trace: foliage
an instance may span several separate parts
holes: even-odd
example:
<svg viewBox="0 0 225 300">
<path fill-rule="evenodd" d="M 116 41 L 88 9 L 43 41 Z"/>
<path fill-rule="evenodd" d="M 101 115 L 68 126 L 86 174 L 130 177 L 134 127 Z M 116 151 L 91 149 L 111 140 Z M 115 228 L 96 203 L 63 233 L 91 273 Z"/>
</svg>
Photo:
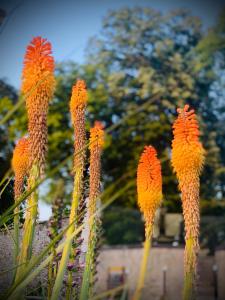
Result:
<svg viewBox="0 0 225 300">
<path fill-rule="evenodd" d="M 201 229 L 202 227 L 200 239 L 202 246 L 207 247 L 209 250 L 209 254 L 213 255 L 215 252 L 216 248 L 220 246 L 224 246 L 225 234 L 225 224 L 224 217 L 216 217 L 218 218 L 212 217 L 206 217 L 202 220 L 201 225 Z"/>
<path fill-rule="evenodd" d="M 216 112 L 213 100 L 210 96 L 210 89 L 215 79 L 212 76 L 212 70 L 201 68 L 196 71 L 195 67 L 198 63 L 198 57 L 195 50 L 203 36 L 200 19 L 191 16 L 187 11 L 178 11 L 164 15 L 150 9 L 136 8 L 110 12 L 103 22 L 102 35 L 98 38 L 92 39 L 88 48 L 88 69 L 94 71 L 96 77 L 90 83 L 92 92 L 91 96 L 100 101 L 99 89 L 104 93 L 101 112 L 107 125 L 121 118 L 129 109 L 133 109 L 148 99 L 157 92 L 161 93 L 157 101 L 136 117 L 130 118 L 128 122 L 113 133 L 111 139 L 111 147 L 105 150 L 106 158 L 103 163 L 106 174 L 111 174 L 105 179 L 105 183 L 112 182 L 122 174 L 131 173 L 135 166 L 143 144 L 153 144 L 156 148 L 162 161 L 162 172 L 164 176 L 164 183 L 163 190 L 167 197 L 167 204 L 169 208 L 173 206 L 174 201 L 178 200 L 178 193 L 176 189 L 176 182 L 169 163 L 170 155 L 171 126 L 177 106 L 187 103 L 197 111 L 202 117 L 200 121 L 203 133 L 202 139 L 208 153 L 206 163 L 206 169 L 202 181 L 202 198 L 210 200 L 218 197 L 218 191 L 222 191 L 223 185 L 222 180 L 218 173 L 222 166 L 221 159 L 223 154 L 218 144 L 218 129 L 217 125 L 220 121 L 220 117 Z M 135 193 L 135 187 L 120 199 L 120 204 L 134 205 Z M 96 114 L 100 113 L 97 104 L 93 109 Z M 178 204 L 176 210 L 180 209 Z"/>
<path fill-rule="evenodd" d="M 104 235 L 103 236 L 106 243 L 110 245 L 125 244 L 136 244 L 142 242 L 144 238 L 143 220 L 141 219 L 141 215 L 139 211 L 129 208 L 123 208 L 119 206 L 115 206 L 107 209 L 104 213 L 102 221 L 103 222 L 102 226 L 103 226 Z"/>
<path fill-rule="evenodd" d="M 0 182 L 2 181 L 7 171 L 9 170 L 10 166 L 13 144 L 12 140 L 10 138 L 10 131 L 9 126 L 11 126 L 12 121 L 8 121 L 8 122 L 0 127 L 0 163 L 1 167 L 0 174 Z M 11 109 L 17 100 L 17 94 L 14 88 L 5 81 L 0 79 L 0 119 L 2 119 L 7 112 L 7 111 Z M 13 204 L 14 200 L 13 199 L 13 181 L 11 180 L 9 184 L 0 197 L 1 202 L 0 209 L 0 213 L 3 213 L 9 206 Z M 5 182 L 1 185 L 1 190 L 6 183 Z"/>
</svg>

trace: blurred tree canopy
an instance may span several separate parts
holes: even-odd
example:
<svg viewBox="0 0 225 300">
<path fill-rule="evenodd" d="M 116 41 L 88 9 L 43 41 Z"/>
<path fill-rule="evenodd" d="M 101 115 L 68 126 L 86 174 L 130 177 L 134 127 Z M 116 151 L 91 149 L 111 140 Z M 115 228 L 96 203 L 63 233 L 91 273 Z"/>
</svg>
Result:
<svg viewBox="0 0 225 300">
<path fill-rule="evenodd" d="M 118 206 L 114 206 L 106 209 L 102 218 L 104 239 L 106 243 L 111 245 L 122 244 L 138 244 L 144 240 L 144 232 L 143 219 L 142 221 L 140 211 L 129 208 L 123 208 Z"/>
<path fill-rule="evenodd" d="M 1 165 L 0 174 L 0 183 L 10 168 L 11 162 L 11 158 L 13 147 L 13 142 L 10 136 L 11 127 L 12 123 L 10 120 L 0 127 L 0 167 Z M 16 90 L 5 81 L 0 79 L 0 119 L 2 119 L 7 112 L 11 109 L 18 99 L 17 95 Z M 0 214 L 8 207 L 13 204 L 13 182 L 14 181 L 10 180 L 8 185 L 4 192 L 1 192 L 0 199 Z M 1 186 L 0 189 L 2 191 L 3 186 Z"/>
<path fill-rule="evenodd" d="M 209 55 L 208 43 L 212 36 L 204 33 L 200 19 L 191 15 L 188 11 L 180 10 L 164 14 L 152 9 L 137 7 L 112 11 L 104 18 L 101 32 L 98 36 L 91 39 L 87 47 L 87 62 L 82 66 L 69 61 L 58 64 L 56 72 L 57 85 L 55 95 L 50 107 L 48 122 L 49 128 L 49 140 L 48 169 L 52 168 L 73 152 L 73 131 L 71 127 L 69 108 L 71 88 L 78 77 L 86 80 L 89 91 L 89 101 L 87 115 L 87 130 L 94 120 L 100 120 L 104 122 L 106 128 L 121 120 L 127 113 L 134 112 L 144 103 L 149 103 L 144 110 L 134 114 L 106 137 L 106 143 L 103 159 L 103 180 L 104 188 L 115 182 L 112 192 L 119 190 L 129 180 L 134 180 L 139 157 L 145 145 L 152 144 L 157 150 L 162 163 L 164 202 L 169 211 L 180 211 L 180 202 L 176 179 L 172 171 L 170 160 L 172 133 L 171 127 L 176 114 L 176 108 L 187 103 L 196 110 L 200 122 L 202 133 L 202 141 L 207 151 L 206 164 L 202 178 L 201 193 L 202 199 L 210 205 L 211 201 L 225 199 L 225 188 L 224 184 L 225 174 L 225 130 L 221 128 L 224 121 L 225 104 L 224 95 L 220 93 L 224 85 L 219 74 L 225 70 L 223 63 L 224 57 L 224 42 L 215 42 L 214 52 Z M 8 124 L 8 144 L 26 132 L 26 114 L 23 106 Z M 66 186 L 66 196 L 69 200 L 72 184 L 71 165 L 63 168 L 49 183 L 48 193 L 45 197 L 46 201 L 51 201 L 55 181 L 62 178 Z M 134 185 L 127 192 L 118 199 L 117 204 L 132 207 L 136 206 L 136 189 Z M 0 115 L 4 114 L 4 109 L 8 109 L 15 103 L 13 97 L 1 95 Z M 217 32 L 224 32 L 224 18 L 221 18 L 212 32 L 224 40 L 224 35 Z M 1 148 L 5 156 L 7 151 Z"/>
</svg>

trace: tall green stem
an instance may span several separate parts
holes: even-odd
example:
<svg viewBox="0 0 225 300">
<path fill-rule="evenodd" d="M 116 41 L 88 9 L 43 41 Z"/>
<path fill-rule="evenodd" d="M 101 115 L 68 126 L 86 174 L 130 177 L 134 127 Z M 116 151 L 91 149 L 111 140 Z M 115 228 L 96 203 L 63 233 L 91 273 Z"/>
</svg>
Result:
<svg viewBox="0 0 225 300">
<path fill-rule="evenodd" d="M 66 235 L 66 239 L 69 239 L 73 234 L 76 229 L 76 223 L 77 211 L 79 200 L 81 196 L 81 185 L 80 183 L 82 179 L 83 173 L 82 174 L 82 169 L 77 169 L 75 175 L 74 184 L 73 199 L 71 207 L 69 223 L 75 225 L 71 225 L 67 231 Z M 71 251 L 72 243 L 72 239 L 70 239 L 68 243 L 65 246 L 63 250 L 62 257 L 60 262 L 59 267 L 54 286 L 52 292 L 51 300 L 58 300 L 63 281 L 64 276 Z"/>
<path fill-rule="evenodd" d="M 19 247 L 19 206 L 17 206 L 14 210 L 14 234 L 13 232 L 14 236 L 14 264 L 16 267 L 18 263 Z M 14 276 L 16 275 L 16 268 L 14 272 L 15 273 Z"/>
<path fill-rule="evenodd" d="M 183 299 L 186 300 L 194 300 L 195 298 L 195 290 L 196 270 L 196 245 L 195 240 L 194 238 L 190 238 L 186 240 L 185 251 L 185 269 L 184 284 Z"/>
<path fill-rule="evenodd" d="M 150 251 L 151 241 L 151 227 L 150 225 L 147 229 L 146 227 L 146 237 L 144 245 L 143 255 L 141 265 L 138 281 L 135 292 L 133 298 L 133 300 L 139 300 L 141 296 L 142 291 L 144 287 L 144 284 L 146 273 L 148 261 Z"/>
<path fill-rule="evenodd" d="M 95 268 L 94 263 L 94 258 L 97 240 L 97 223 L 95 219 L 93 218 L 90 219 L 89 228 L 89 232 L 88 247 L 85 259 L 85 268 L 84 270 L 82 283 L 80 296 L 80 300 L 84 300 L 89 299 L 90 296 L 92 296 L 92 283 L 94 275 L 94 270 Z"/>
<path fill-rule="evenodd" d="M 36 189 L 30 196 L 28 199 L 24 226 L 23 227 L 23 236 L 19 258 L 18 263 L 21 266 L 17 268 L 17 270 L 15 280 L 18 280 L 20 276 L 23 272 L 26 267 L 27 262 L 28 262 L 31 257 L 32 253 L 32 248 L 36 223 L 38 208 L 38 194 Z M 36 164 L 31 169 L 30 175 L 28 181 L 28 188 L 32 188 L 36 183 L 39 177 L 39 169 Z"/>
</svg>

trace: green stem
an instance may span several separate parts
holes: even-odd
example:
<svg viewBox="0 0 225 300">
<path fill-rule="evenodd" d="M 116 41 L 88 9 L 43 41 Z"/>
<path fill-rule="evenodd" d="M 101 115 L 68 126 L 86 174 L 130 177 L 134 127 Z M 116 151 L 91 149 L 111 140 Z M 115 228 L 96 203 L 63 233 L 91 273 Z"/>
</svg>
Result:
<svg viewBox="0 0 225 300">
<path fill-rule="evenodd" d="M 76 222 L 77 210 L 79 201 L 81 194 L 81 185 L 80 183 L 83 175 L 82 170 L 83 169 L 77 169 L 75 173 L 73 199 L 71 207 L 70 216 L 70 224 L 74 224 L 69 227 L 69 228 L 66 234 L 66 239 L 69 239 L 73 234 L 76 229 L 75 220 Z M 67 265 L 71 251 L 72 245 L 72 239 L 70 239 L 68 243 L 65 246 L 63 250 L 62 257 L 60 261 L 59 267 L 55 282 L 52 293 L 51 300 L 57 300 L 59 299 L 59 295 L 63 282 L 63 280 Z M 70 298 L 70 295 L 66 296 Z"/>
<path fill-rule="evenodd" d="M 96 234 L 97 232 L 96 217 L 95 215 L 95 219 L 91 218 L 89 224 L 89 229 L 88 246 L 85 259 L 85 266 L 84 270 L 82 283 L 80 295 L 80 300 L 85 300 L 91 298 L 92 298 L 92 289 L 91 285 L 94 274 L 93 274 L 95 269 L 94 262 L 94 258 L 96 246 L 97 238 Z"/>
<path fill-rule="evenodd" d="M 27 204 L 26 215 L 25 222 L 23 228 L 23 236 L 19 258 L 19 262 L 18 260 L 19 265 L 22 264 L 21 267 L 18 267 L 15 279 L 16 281 L 20 277 L 26 267 L 27 262 L 28 262 L 31 257 L 32 253 L 32 248 L 33 244 L 34 234 L 36 223 L 38 207 L 38 194 L 36 189 L 30 196 L 28 199 Z M 34 165 L 31 170 L 30 175 L 28 181 L 28 186 L 32 188 L 35 184 L 39 174 L 39 168 L 35 165 Z"/>
<path fill-rule="evenodd" d="M 54 278 L 53 271 L 53 265 L 54 257 L 53 255 L 52 259 L 49 264 L 48 269 L 48 281 L 47 292 L 48 298 L 46 299 L 50 299 L 51 298 L 52 286 L 53 276 Z M 52 248 L 52 251 L 49 252 L 52 253 L 54 256 L 54 252 Z"/>
<path fill-rule="evenodd" d="M 14 285 L 10 287 L 6 294 L 5 299 L 11 300 L 15 300 L 17 295 L 39 274 L 41 270 L 45 268 L 53 258 L 53 254 L 49 255 L 43 260 L 43 257 L 48 253 L 52 246 L 54 246 L 68 229 L 73 224 L 70 224 L 51 241 L 42 251 L 37 257 L 35 256 L 32 257 L 31 260 L 26 268 L 26 270 Z M 130 182 L 121 189 L 118 192 L 108 199 L 107 203 L 103 204 L 101 208 L 96 212 L 99 213 L 106 209 L 110 205 L 122 194 L 132 185 L 132 184 Z M 66 244 L 74 239 L 84 228 L 84 224 L 80 225 L 73 233 L 70 238 L 63 241 L 56 249 L 56 254 L 62 251 Z M 8 272 L 12 269 L 1 272 L 4 273 Z M 90 216 L 89 220 L 92 218 Z"/>
<path fill-rule="evenodd" d="M 22 299 L 17 297 L 23 290 L 40 272 L 40 271 L 44 269 L 54 257 L 53 254 L 48 255 L 41 263 L 41 258 L 43 258 L 45 254 L 47 254 L 49 249 L 49 245 L 47 245 L 47 246 L 43 251 L 38 257 L 33 257 L 27 267 L 25 271 L 19 279 L 17 283 L 16 281 L 13 286 L 9 289 L 6 295 L 5 299 L 12 300 L 18 299 L 20 300 Z M 83 229 L 83 226 L 80 226 L 71 236 L 60 244 L 56 249 L 56 254 L 58 254 L 67 244 L 71 242 L 74 237 Z M 61 237 L 61 232 L 58 236 L 52 243 L 56 244 L 55 243 L 58 238 Z M 60 298 L 56 298 L 57 300 Z"/>
<path fill-rule="evenodd" d="M 186 240 L 185 251 L 185 268 L 184 283 L 183 300 L 194 300 L 195 298 L 195 290 L 196 270 L 196 253 L 195 240 L 194 238 L 190 238 Z"/>
<path fill-rule="evenodd" d="M 14 242 L 15 242 L 14 247 L 14 265 L 17 266 L 18 264 L 19 247 L 19 207 L 16 207 L 14 211 Z M 16 273 L 16 268 L 13 275 L 13 279 L 15 277 Z"/>
<path fill-rule="evenodd" d="M 146 237 L 144 245 L 143 255 L 141 265 L 138 281 L 135 292 L 133 298 L 133 300 L 139 300 L 141 296 L 142 291 L 144 287 L 144 283 L 146 274 L 147 267 L 149 254 L 150 250 L 151 242 L 151 227 L 150 225 L 147 229 L 146 227 Z"/>
<path fill-rule="evenodd" d="M 70 300 L 71 299 L 72 285 L 73 278 L 71 270 L 70 272 L 68 272 L 67 286 L 66 291 L 66 300 Z"/>
</svg>

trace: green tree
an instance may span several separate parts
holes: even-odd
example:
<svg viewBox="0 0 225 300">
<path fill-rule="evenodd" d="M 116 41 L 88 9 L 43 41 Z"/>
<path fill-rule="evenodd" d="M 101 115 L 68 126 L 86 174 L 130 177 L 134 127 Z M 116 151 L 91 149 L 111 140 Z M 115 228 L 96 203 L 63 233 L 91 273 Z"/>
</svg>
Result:
<svg viewBox="0 0 225 300">
<path fill-rule="evenodd" d="M 102 223 L 103 221 L 103 236 L 107 244 L 115 245 L 118 244 L 135 244 L 142 242 L 144 239 L 144 230 L 143 221 L 141 218 L 141 213 L 137 210 L 116 206 L 107 209 L 104 213 Z"/>
<path fill-rule="evenodd" d="M 6 173 L 10 168 L 12 153 L 13 147 L 13 143 L 10 137 L 10 132 L 9 128 L 13 122 L 11 120 L 6 123 L 0 127 L 0 166 L 1 164 L 0 173 L 0 182 L 2 181 Z M 7 83 L 6 81 L 1 79 L 0 82 L 0 121 L 4 117 L 7 112 L 11 109 L 16 102 L 18 97 L 16 92 L 14 88 Z M 2 194 L 1 192 L 0 201 L 0 214 L 11 205 L 13 204 L 13 181 L 11 180 L 6 188 Z M 0 186 L 0 190 L 2 190 L 7 182 L 7 180 Z"/>
<path fill-rule="evenodd" d="M 225 180 L 225 130 L 223 125 L 225 121 L 225 44 L 225 7 L 221 12 L 216 23 L 199 42 L 196 49 L 199 57 L 199 63 L 196 67 L 205 68 L 213 79 L 213 83 L 211 85 L 209 94 L 212 103 L 211 107 L 216 118 L 207 121 L 211 122 L 210 127 L 210 133 L 206 142 L 211 144 L 210 150 L 208 153 L 208 170 L 210 173 L 210 168 L 216 170 L 213 185 L 217 191 L 218 199 L 225 199 L 225 188 L 224 184 Z M 208 188 L 208 194 L 210 198 L 212 193 Z M 207 179 L 203 180 L 208 184 Z M 205 172 L 205 173 L 207 177 L 207 172 Z"/>
<path fill-rule="evenodd" d="M 96 102 L 100 101 L 96 94 L 100 90 L 104 89 L 104 99 L 101 103 L 101 108 L 97 105 L 92 108 L 98 116 L 102 111 L 102 116 L 107 126 L 119 120 L 131 109 L 136 109 L 141 104 L 149 100 L 155 93 L 159 93 L 158 99 L 146 109 L 113 132 L 111 136 L 111 145 L 105 150 L 104 173 L 109 176 L 105 179 L 108 184 L 123 174 L 130 174 L 133 178 L 139 156 L 145 144 L 153 144 L 156 148 L 162 161 L 162 169 L 164 182 L 165 205 L 172 211 L 179 209 L 179 196 L 176 186 L 176 181 L 170 167 L 171 126 L 178 106 L 182 106 L 187 103 L 197 110 L 203 133 L 202 139 L 208 153 L 206 164 L 206 171 L 202 181 L 202 198 L 210 200 L 217 197 L 221 185 L 215 167 L 221 164 L 221 152 L 217 145 L 216 137 L 213 133 L 218 120 L 213 99 L 209 93 L 214 80 L 212 74 L 213 70 L 205 68 L 196 68 L 198 61 L 198 56 L 195 49 L 203 37 L 203 33 L 200 20 L 190 15 L 187 11 L 179 10 L 165 15 L 148 8 L 128 8 L 110 12 L 104 20 L 101 37 L 93 38 L 88 47 L 88 68 L 94 70 L 96 79 L 89 82 L 92 97 Z M 136 189 L 132 189 L 120 199 L 120 203 L 134 205 Z M 117 189 L 125 183 L 122 182 L 114 188 Z"/>
</svg>

